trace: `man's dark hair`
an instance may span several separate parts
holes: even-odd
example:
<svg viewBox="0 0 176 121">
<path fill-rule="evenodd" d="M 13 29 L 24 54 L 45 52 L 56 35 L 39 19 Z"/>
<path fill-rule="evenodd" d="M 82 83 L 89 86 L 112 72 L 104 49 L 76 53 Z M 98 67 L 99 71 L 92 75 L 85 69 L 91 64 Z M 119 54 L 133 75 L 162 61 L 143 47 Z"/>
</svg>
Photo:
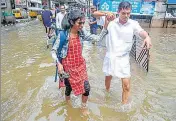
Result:
<svg viewBox="0 0 176 121">
<path fill-rule="evenodd" d="M 65 10 L 65 5 L 60 5 L 60 9 L 62 7 L 64 7 Z"/>
<path fill-rule="evenodd" d="M 76 20 L 80 19 L 85 17 L 84 13 L 80 10 L 78 9 L 72 9 L 74 10 L 70 10 L 64 17 L 62 21 L 62 27 L 65 31 L 66 30 L 72 27 L 73 25 L 74 23 L 75 25 Z"/>
<path fill-rule="evenodd" d="M 121 11 L 123 9 L 128 9 L 128 8 L 132 9 L 132 6 L 130 2 L 126 1 L 122 1 L 119 5 L 118 7 L 118 11 Z"/>
</svg>

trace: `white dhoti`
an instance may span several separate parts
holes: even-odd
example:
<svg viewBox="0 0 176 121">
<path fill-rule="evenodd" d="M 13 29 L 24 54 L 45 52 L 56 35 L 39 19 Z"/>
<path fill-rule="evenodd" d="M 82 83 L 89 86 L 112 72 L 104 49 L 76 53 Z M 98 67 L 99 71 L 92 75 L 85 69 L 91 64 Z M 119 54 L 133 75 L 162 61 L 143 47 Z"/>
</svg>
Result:
<svg viewBox="0 0 176 121">
<path fill-rule="evenodd" d="M 130 71 L 129 55 L 130 54 L 126 54 L 123 56 L 117 56 L 116 54 L 112 53 L 106 53 L 106 55 L 104 59 L 103 68 L 103 72 L 104 72 L 106 76 L 110 76 L 110 75 L 115 77 L 124 78 L 129 78 L 131 76 Z"/>
</svg>

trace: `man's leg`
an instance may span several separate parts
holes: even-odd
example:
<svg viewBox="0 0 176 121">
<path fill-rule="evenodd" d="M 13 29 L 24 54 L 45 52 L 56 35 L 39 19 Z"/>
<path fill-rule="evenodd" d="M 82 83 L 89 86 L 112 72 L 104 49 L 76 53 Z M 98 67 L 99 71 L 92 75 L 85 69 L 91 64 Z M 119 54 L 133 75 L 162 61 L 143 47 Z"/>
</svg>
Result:
<svg viewBox="0 0 176 121">
<path fill-rule="evenodd" d="M 93 28 L 90 27 L 90 33 L 93 34 Z"/>
<path fill-rule="evenodd" d="M 47 28 L 47 26 L 45 26 L 46 33 L 48 33 Z"/>
<path fill-rule="evenodd" d="M 110 86 L 112 78 L 112 76 L 106 76 L 105 79 L 105 86 L 108 93 L 110 90 Z"/>
<path fill-rule="evenodd" d="M 48 34 L 50 37 L 51 30 L 50 26 L 49 28 L 48 26 Z"/>
<path fill-rule="evenodd" d="M 128 99 L 130 94 L 130 78 L 124 78 L 120 79 L 122 80 L 122 90 L 123 88 L 122 97 L 122 102 L 123 104 L 127 104 L 128 103 Z"/>
<path fill-rule="evenodd" d="M 57 27 L 55 31 L 57 37 L 59 33 L 59 29 L 58 30 Z"/>
</svg>

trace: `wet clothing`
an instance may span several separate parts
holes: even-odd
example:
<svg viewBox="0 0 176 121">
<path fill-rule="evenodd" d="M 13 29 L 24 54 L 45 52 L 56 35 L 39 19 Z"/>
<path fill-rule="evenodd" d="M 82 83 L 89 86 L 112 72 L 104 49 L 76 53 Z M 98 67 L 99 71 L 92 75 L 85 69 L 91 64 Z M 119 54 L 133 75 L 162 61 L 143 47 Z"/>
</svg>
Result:
<svg viewBox="0 0 176 121">
<path fill-rule="evenodd" d="M 82 47 L 79 37 L 75 37 L 77 38 L 70 38 L 69 42 L 69 46 L 67 54 L 67 57 L 62 60 L 62 64 L 65 72 L 68 73 L 69 73 L 70 76 L 68 80 L 69 80 L 70 84 L 75 95 L 77 95 L 85 93 L 84 86 L 84 81 L 88 80 L 88 78 L 86 68 L 86 64 L 85 60 L 82 55 Z"/>
<path fill-rule="evenodd" d="M 130 67 L 129 58 L 129 54 L 131 50 L 133 42 L 133 36 L 134 34 L 139 36 L 139 33 L 143 30 L 137 21 L 132 20 L 130 19 L 123 25 L 119 22 L 119 18 L 116 18 L 114 21 L 110 22 L 107 29 L 108 29 L 108 33 L 106 37 L 106 54 L 104 60 L 103 67 L 103 71 L 107 77 L 109 75 L 115 76 L 121 78 L 126 78 L 130 77 Z"/>
<path fill-rule="evenodd" d="M 45 27 L 51 27 L 51 22 L 52 12 L 50 10 L 46 10 L 42 12 L 42 17 L 43 23 Z"/>
<path fill-rule="evenodd" d="M 64 83 L 66 88 L 65 90 L 65 94 L 66 96 L 70 96 L 72 89 L 72 88 L 68 79 L 65 79 Z M 84 87 L 85 93 L 82 95 L 86 96 L 89 96 L 90 89 L 90 85 L 88 81 L 84 81 Z"/>
</svg>

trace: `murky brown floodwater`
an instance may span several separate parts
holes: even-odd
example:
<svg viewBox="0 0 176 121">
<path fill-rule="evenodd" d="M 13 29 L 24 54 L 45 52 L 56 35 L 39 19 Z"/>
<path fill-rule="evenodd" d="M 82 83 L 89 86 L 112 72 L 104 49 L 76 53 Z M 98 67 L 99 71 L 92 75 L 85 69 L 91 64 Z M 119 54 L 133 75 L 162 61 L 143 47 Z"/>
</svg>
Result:
<svg viewBox="0 0 176 121">
<path fill-rule="evenodd" d="M 90 45 L 92 44 L 86 42 L 84 49 L 84 53 L 87 63 L 88 73 L 91 86 L 91 92 L 89 101 L 90 117 L 82 117 L 79 109 L 80 99 L 72 96 L 73 108 L 67 106 L 64 102 L 64 90 L 58 90 L 58 82 L 54 83 L 55 68 L 53 61 L 50 55 L 50 50 L 46 48 L 46 43 L 45 30 L 40 22 L 34 21 L 27 24 L 18 24 L 17 27 L 5 27 L 1 32 L 1 45 L 2 49 L 1 54 L 1 94 L 2 98 L 1 107 L 1 115 L 3 121 L 75 121 L 176 121 L 176 42 L 176 29 L 169 29 L 157 28 L 147 29 L 152 38 L 153 46 L 151 50 L 150 68 L 148 73 L 142 70 L 132 61 L 131 71 L 132 69 L 131 96 L 130 108 L 126 111 L 121 104 L 121 81 L 118 79 L 113 79 L 110 96 L 105 93 L 104 82 L 104 75 L 102 72 L 102 66 L 104 51 L 103 53 L 104 48 Z"/>
</svg>

